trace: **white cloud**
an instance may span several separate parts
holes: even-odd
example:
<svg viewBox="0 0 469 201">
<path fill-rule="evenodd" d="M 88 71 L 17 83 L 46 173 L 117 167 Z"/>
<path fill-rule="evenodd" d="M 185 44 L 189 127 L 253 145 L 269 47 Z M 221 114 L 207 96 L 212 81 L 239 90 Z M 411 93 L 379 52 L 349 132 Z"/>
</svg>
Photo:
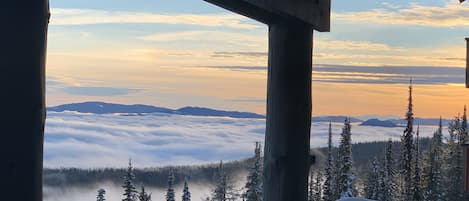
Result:
<svg viewBox="0 0 469 201">
<path fill-rule="evenodd" d="M 58 113 L 50 112 L 46 121 L 45 156 L 45 167 L 79 167 L 83 168 L 104 167 L 124 167 L 128 158 L 132 158 L 137 166 L 141 167 L 200 164 L 222 160 L 234 160 L 246 158 L 252 155 L 252 150 L 255 142 L 264 140 L 265 121 L 261 119 L 238 119 L 218 117 L 201 117 L 174 115 L 159 115 L 155 114 L 140 116 L 101 115 L 69 113 Z M 403 128 L 364 127 L 355 125 L 352 129 L 354 142 L 381 140 L 391 138 L 398 140 Z M 328 123 L 313 123 L 311 143 L 313 147 L 326 146 Z M 334 124 L 334 141 L 338 142 L 342 124 Z M 421 127 L 423 136 L 429 136 L 433 133 L 434 127 Z"/>
<path fill-rule="evenodd" d="M 406 8 L 397 9 L 397 7 L 393 7 L 392 9 L 375 9 L 366 11 L 356 12 L 333 13 L 333 19 L 335 20 L 356 22 L 375 23 L 381 24 L 404 25 L 432 26 L 443 27 L 465 26 L 469 25 L 469 7 L 464 5 L 460 5 L 454 1 L 450 1 L 444 6 L 427 6 L 416 4 L 412 4 L 410 7 Z"/>
<path fill-rule="evenodd" d="M 394 47 L 390 47 L 389 45 L 381 43 L 375 43 L 367 41 L 363 41 L 341 40 L 332 40 L 324 39 L 322 40 L 320 39 L 315 41 L 314 46 L 316 48 L 317 48 L 322 51 L 323 50 L 328 50 L 326 49 L 332 50 L 358 50 L 379 51 L 379 52 L 386 51 L 398 51 L 402 48 Z"/>
<path fill-rule="evenodd" d="M 52 8 L 51 11 L 52 15 L 51 20 L 51 25 L 79 25 L 102 24 L 133 23 L 146 23 L 169 24 L 194 25 L 212 27 L 227 27 L 243 29 L 248 29 L 257 28 L 258 26 L 243 16 L 232 14 L 167 14 L 155 13 L 137 12 L 115 11 L 84 9 L 74 9 Z"/>
<path fill-rule="evenodd" d="M 139 38 L 148 41 L 161 42 L 184 41 L 202 41 L 211 42 L 222 41 L 231 44 L 236 45 L 243 44 L 261 46 L 267 44 L 267 35 L 256 35 L 241 33 L 230 32 L 224 31 L 184 31 L 180 32 L 161 33 L 144 36 Z"/>
</svg>

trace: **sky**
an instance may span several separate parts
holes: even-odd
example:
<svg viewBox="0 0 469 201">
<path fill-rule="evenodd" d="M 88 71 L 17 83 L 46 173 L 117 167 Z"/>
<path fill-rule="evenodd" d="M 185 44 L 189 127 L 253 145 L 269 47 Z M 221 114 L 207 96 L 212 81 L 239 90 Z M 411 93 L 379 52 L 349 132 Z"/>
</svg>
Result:
<svg viewBox="0 0 469 201">
<path fill-rule="evenodd" d="M 267 26 L 216 7 L 200 0 L 51 0 L 52 15 L 49 30 L 47 68 L 47 105 L 52 106 L 66 103 L 86 101 L 103 101 L 128 104 L 147 104 L 175 108 L 186 106 L 201 106 L 220 109 L 265 113 L 267 66 Z M 371 114 L 404 116 L 406 109 L 408 81 L 411 77 L 414 81 L 415 115 L 422 117 L 442 117 L 450 118 L 461 112 L 469 97 L 469 90 L 464 88 L 465 46 L 465 37 L 469 36 L 469 3 L 459 4 L 457 0 L 400 0 L 386 1 L 364 0 L 357 1 L 343 0 L 332 0 L 331 33 L 314 32 L 313 57 L 313 115 L 360 115 Z"/>
</svg>

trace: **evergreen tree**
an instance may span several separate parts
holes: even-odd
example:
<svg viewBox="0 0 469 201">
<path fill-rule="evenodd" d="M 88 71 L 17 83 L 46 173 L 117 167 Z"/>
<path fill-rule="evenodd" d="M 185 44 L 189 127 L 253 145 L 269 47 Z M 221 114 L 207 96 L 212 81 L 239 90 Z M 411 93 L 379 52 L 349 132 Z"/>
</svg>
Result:
<svg viewBox="0 0 469 201">
<path fill-rule="evenodd" d="M 394 163 L 392 147 L 392 141 L 390 138 L 385 148 L 385 155 L 383 168 L 382 179 L 382 197 L 378 200 L 385 201 L 392 201 L 396 200 L 395 197 L 396 192 L 398 187 L 397 186 L 395 179 L 396 175 L 396 172 L 394 168 Z"/>
<path fill-rule="evenodd" d="M 380 181 L 379 168 L 380 170 L 377 159 L 376 157 L 372 160 L 371 171 L 368 176 L 365 190 L 366 198 L 374 200 L 378 200 L 379 196 Z"/>
<path fill-rule="evenodd" d="M 314 182 L 313 189 L 312 200 L 315 201 L 321 201 L 322 191 L 323 193 L 322 188 L 323 176 L 321 172 L 319 170 L 316 174 L 316 177 Z"/>
<path fill-rule="evenodd" d="M 354 176 L 352 173 L 352 156 L 351 133 L 351 127 L 350 123 L 349 118 L 346 118 L 342 132 L 341 136 L 341 140 L 339 148 L 339 156 L 338 160 L 340 167 L 339 171 L 338 180 L 339 186 L 336 187 L 340 190 L 340 198 L 354 197 L 354 187 L 353 189 Z"/>
<path fill-rule="evenodd" d="M 174 174 L 172 170 L 171 169 L 169 176 L 168 175 L 168 180 L 167 184 L 168 184 L 167 188 L 166 197 L 166 201 L 175 201 L 175 193 L 173 185 L 174 187 Z"/>
<path fill-rule="evenodd" d="M 456 201 L 463 200 L 463 192 L 461 186 L 464 185 L 463 176 L 463 165 L 461 160 L 462 158 L 462 153 L 460 148 L 461 132 L 461 126 L 462 124 L 461 119 L 458 115 L 453 121 L 451 121 L 448 127 L 450 138 L 448 141 L 448 147 L 449 151 L 446 157 L 447 157 L 446 162 L 447 160 L 446 176 L 447 180 L 445 181 L 446 191 L 446 200 L 452 201 Z"/>
<path fill-rule="evenodd" d="M 145 190 L 144 186 L 142 184 L 141 191 L 138 196 L 139 201 L 151 201 L 151 194 L 148 194 Z"/>
<path fill-rule="evenodd" d="M 413 201 L 423 201 L 423 198 L 420 186 L 421 186 L 420 162 L 419 143 L 419 127 L 418 125 L 416 134 L 415 151 L 414 170 L 413 189 Z"/>
<path fill-rule="evenodd" d="M 459 139 L 460 144 L 468 144 L 469 140 L 468 131 L 467 112 L 466 105 L 464 107 L 464 111 L 463 116 L 461 121 L 461 125 L 459 129 L 459 131 L 460 141 Z"/>
<path fill-rule="evenodd" d="M 100 189 L 96 192 L 98 192 L 97 199 L 97 201 L 105 201 L 106 199 L 105 200 L 105 195 L 106 191 L 105 190 L 101 188 L 102 189 Z"/>
<path fill-rule="evenodd" d="M 220 201 L 235 200 L 236 198 L 233 192 L 232 193 L 232 188 L 233 188 L 225 171 L 223 166 L 223 162 L 221 161 L 218 169 L 217 176 L 217 182 L 215 188 L 212 193 L 212 201 Z"/>
<path fill-rule="evenodd" d="M 189 190 L 189 188 L 186 180 L 184 183 L 184 185 L 182 199 L 182 201 L 191 201 L 191 194 Z"/>
<path fill-rule="evenodd" d="M 333 198 L 333 187 L 334 175 L 333 177 L 334 171 L 334 161 L 332 153 L 332 127 L 330 122 L 329 124 L 328 142 L 328 146 L 327 165 L 325 171 L 325 178 L 324 187 L 323 200 L 326 201 L 335 201 L 331 198 Z"/>
<path fill-rule="evenodd" d="M 128 167 L 123 179 L 124 179 L 124 185 L 122 186 L 124 189 L 124 199 L 121 201 L 135 201 L 137 192 L 135 187 L 133 183 L 133 181 L 135 178 L 131 161 L 129 158 L 129 162 Z"/>
<path fill-rule="evenodd" d="M 405 129 L 401 138 L 401 147 L 400 166 L 400 170 L 401 194 L 402 198 L 401 200 L 405 201 L 409 201 L 413 199 L 413 190 L 412 183 L 413 185 L 412 174 L 413 148 L 413 123 L 414 119 L 413 115 L 412 92 L 412 79 L 409 86 L 408 110 L 406 114 L 406 118 L 407 124 L 406 129 Z"/>
<path fill-rule="evenodd" d="M 340 199 L 340 197 L 342 190 L 340 181 L 341 169 L 341 162 L 339 161 L 340 157 L 339 152 L 338 150 L 335 155 L 336 156 L 334 159 L 333 164 L 334 162 L 333 177 L 333 183 L 332 187 L 333 191 L 333 194 L 331 199 L 334 201 L 338 199 Z"/>
<path fill-rule="evenodd" d="M 441 178 L 442 167 L 441 163 L 443 159 L 442 154 L 443 150 L 442 147 L 443 145 L 442 140 L 443 136 L 442 119 L 440 116 L 439 126 L 436 132 L 435 131 L 431 140 L 430 147 L 426 157 L 427 160 L 426 165 L 424 168 L 424 177 L 423 175 L 425 186 L 425 191 L 424 196 L 425 200 L 434 201 L 443 201 L 443 191 L 442 187 Z"/>
<path fill-rule="evenodd" d="M 261 201 L 262 199 L 262 170 L 261 149 L 261 144 L 258 142 L 256 142 L 256 145 L 254 153 L 255 153 L 254 158 L 254 163 L 247 178 L 247 182 L 245 186 L 246 190 L 245 194 L 246 200 L 247 201 Z"/>
<path fill-rule="evenodd" d="M 387 189 L 386 187 L 387 183 L 386 176 L 386 170 L 385 166 L 386 164 L 385 160 L 383 160 L 379 169 L 378 172 L 379 177 L 378 178 L 378 188 L 377 199 L 375 200 L 379 200 L 382 201 L 387 199 L 386 193 Z"/>
</svg>

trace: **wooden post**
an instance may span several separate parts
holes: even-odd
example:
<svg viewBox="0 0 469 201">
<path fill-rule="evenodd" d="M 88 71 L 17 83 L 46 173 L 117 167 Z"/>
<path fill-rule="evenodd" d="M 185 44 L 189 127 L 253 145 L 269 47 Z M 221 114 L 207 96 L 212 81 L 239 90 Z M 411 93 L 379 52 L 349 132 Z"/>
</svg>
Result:
<svg viewBox="0 0 469 201">
<path fill-rule="evenodd" d="M 466 42 L 466 88 L 469 88 L 469 38 L 465 38 Z"/>
<path fill-rule="evenodd" d="M 269 60 L 267 106 L 267 118 L 264 159 L 264 201 L 299 201 L 307 199 L 307 190 L 310 161 L 309 162 L 310 139 L 311 111 L 312 106 L 311 99 L 312 51 L 312 27 L 304 23 L 285 20 L 279 20 L 269 25 Z"/>
<path fill-rule="evenodd" d="M 1 64 L 0 83 L 2 110 L 1 126 L 2 144 L 0 150 L 3 156 L 0 168 L 2 192 L 2 200 L 29 201 L 42 201 L 43 142 L 43 134 L 45 118 L 45 68 L 47 31 L 49 16 L 49 9 L 48 0 L 13 0 L 2 2 L 0 8 L 0 24 L 2 28 L 0 35 L 0 60 Z"/>
<path fill-rule="evenodd" d="M 263 201 L 307 201 L 308 174 L 313 157 L 309 156 L 310 144 L 310 131 L 312 106 L 311 99 L 312 53 L 312 35 L 313 29 L 321 31 L 329 31 L 330 19 L 330 0 L 205 0 L 221 7 L 249 17 L 269 25 L 269 41 L 267 111 L 264 157 Z"/>
</svg>

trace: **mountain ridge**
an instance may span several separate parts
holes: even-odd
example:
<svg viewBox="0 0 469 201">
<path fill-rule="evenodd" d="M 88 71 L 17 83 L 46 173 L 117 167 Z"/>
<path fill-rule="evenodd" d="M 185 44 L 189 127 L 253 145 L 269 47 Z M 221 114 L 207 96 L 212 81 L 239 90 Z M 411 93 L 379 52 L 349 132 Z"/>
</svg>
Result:
<svg viewBox="0 0 469 201">
<path fill-rule="evenodd" d="M 128 105 L 124 104 L 109 103 L 103 102 L 83 102 L 79 103 L 73 103 L 60 105 L 47 108 L 47 111 L 59 112 L 70 111 L 78 112 L 82 113 L 103 114 L 123 113 L 132 114 L 143 114 L 156 113 L 175 114 L 182 115 L 205 116 L 220 116 L 238 118 L 265 118 L 265 116 L 258 114 L 249 112 L 229 111 L 220 110 L 202 107 L 198 107 L 188 106 L 177 109 L 173 109 L 162 107 L 153 106 L 149 105 L 137 104 Z"/>
<path fill-rule="evenodd" d="M 264 119 L 265 115 L 250 112 L 234 111 L 230 111 L 194 106 L 187 106 L 176 109 L 172 109 L 168 108 L 142 104 L 129 104 L 131 105 L 94 101 L 90 101 L 88 102 L 72 103 L 49 107 L 47 107 L 47 111 L 59 112 L 70 111 L 83 113 L 102 114 L 113 114 L 117 113 L 130 114 L 142 114 L 159 113 L 181 115 L 204 116 L 226 117 L 237 118 L 245 118 Z M 334 115 L 329 116 L 326 115 L 322 116 L 312 116 L 312 122 L 328 122 L 339 123 L 344 122 L 344 119 L 348 116 Z M 416 118 L 415 121 L 421 125 L 438 125 L 439 118 Z M 397 126 L 405 124 L 405 119 L 384 119 L 380 121 L 391 122 Z M 358 117 L 349 117 L 352 123 L 363 123 L 375 118 L 371 117 L 368 119 L 362 119 Z M 370 126 L 383 126 L 378 122 L 368 122 Z M 443 118 L 443 124 L 446 125 L 450 121 Z M 384 126 L 389 127 L 390 125 Z"/>
</svg>

